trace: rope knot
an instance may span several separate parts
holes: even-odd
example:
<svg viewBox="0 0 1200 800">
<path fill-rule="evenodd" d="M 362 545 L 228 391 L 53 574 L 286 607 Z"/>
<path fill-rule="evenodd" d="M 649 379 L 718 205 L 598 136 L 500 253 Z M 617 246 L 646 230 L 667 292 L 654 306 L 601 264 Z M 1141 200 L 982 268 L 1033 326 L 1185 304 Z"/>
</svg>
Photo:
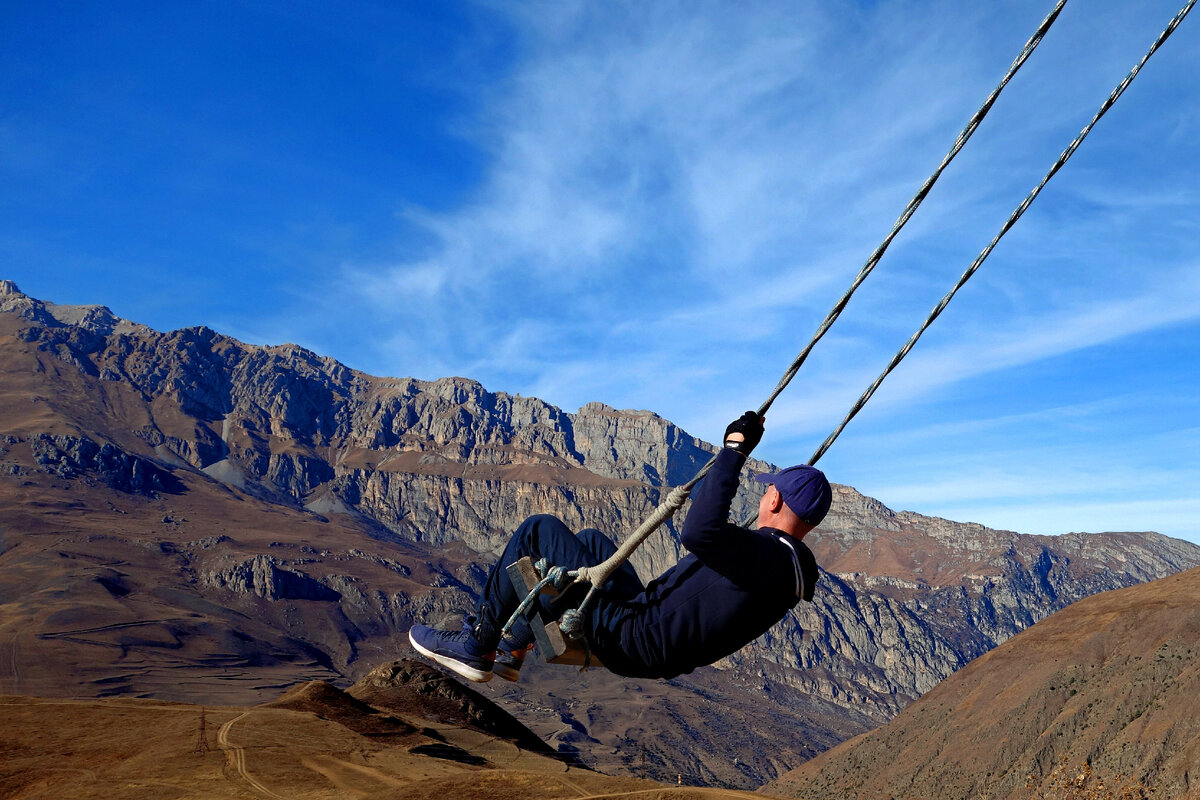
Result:
<svg viewBox="0 0 1200 800">
<path fill-rule="evenodd" d="M 546 574 L 545 579 L 557 590 L 561 591 L 569 584 L 571 579 L 567 570 L 560 566 L 553 566 Z"/>
<path fill-rule="evenodd" d="M 568 609 L 563 614 L 560 623 L 560 629 L 565 635 L 574 640 L 582 639 L 584 635 L 583 615 L 579 609 Z"/>
<path fill-rule="evenodd" d="M 685 485 L 680 485 L 671 490 L 667 499 L 669 504 L 676 508 L 680 508 L 686 502 L 690 495 L 690 489 Z"/>
</svg>

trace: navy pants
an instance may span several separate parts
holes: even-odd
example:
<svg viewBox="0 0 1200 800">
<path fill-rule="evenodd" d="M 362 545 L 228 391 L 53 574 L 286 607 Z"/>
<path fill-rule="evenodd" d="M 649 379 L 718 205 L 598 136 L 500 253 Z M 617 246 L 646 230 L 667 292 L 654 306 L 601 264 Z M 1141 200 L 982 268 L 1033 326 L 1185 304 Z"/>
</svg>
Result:
<svg viewBox="0 0 1200 800">
<path fill-rule="evenodd" d="M 507 566 L 527 555 L 535 562 L 545 557 L 550 565 L 572 570 L 582 566 L 595 566 L 616 552 L 616 546 L 597 529 L 586 529 L 574 534 L 560 519 L 550 515 L 536 515 L 525 520 L 514 533 L 502 556 L 489 573 L 481 598 L 481 620 L 489 610 L 495 622 L 495 637 L 525 596 L 525 592 L 514 588 L 506 572 Z M 602 652 L 617 644 L 612 626 L 627 601 L 641 593 L 644 587 L 631 565 L 626 561 L 613 574 L 589 605 L 587 616 L 588 634 L 597 650 Z M 588 583 L 569 587 L 562 596 L 555 598 L 543 594 L 538 597 L 544 611 L 557 618 L 564 609 L 579 605 L 589 587 Z M 523 616 L 514 626 L 509 638 L 516 646 L 525 646 L 533 641 L 533 633 Z M 495 646 L 498 642 L 483 642 L 488 646 Z"/>
</svg>

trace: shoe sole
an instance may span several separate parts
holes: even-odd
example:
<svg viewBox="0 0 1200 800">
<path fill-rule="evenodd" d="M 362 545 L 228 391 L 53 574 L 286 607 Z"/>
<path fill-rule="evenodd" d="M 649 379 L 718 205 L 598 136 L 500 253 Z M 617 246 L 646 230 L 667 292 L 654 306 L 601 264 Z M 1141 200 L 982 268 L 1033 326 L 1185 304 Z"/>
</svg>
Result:
<svg viewBox="0 0 1200 800">
<path fill-rule="evenodd" d="M 409 637 L 410 643 L 418 653 L 434 661 L 461 676 L 473 682 L 481 683 L 490 681 L 493 675 L 492 671 L 483 671 L 452 658 L 438 654 L 420 645 L 413 637 L 410 630 Z"/>
</svg>

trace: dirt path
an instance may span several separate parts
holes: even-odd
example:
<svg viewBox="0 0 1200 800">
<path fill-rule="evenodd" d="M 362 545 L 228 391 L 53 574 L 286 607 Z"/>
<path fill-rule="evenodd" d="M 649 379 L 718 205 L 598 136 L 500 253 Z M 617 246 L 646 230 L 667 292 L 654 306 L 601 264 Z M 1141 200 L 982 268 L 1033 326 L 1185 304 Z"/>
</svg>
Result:
<svg viewBox="0 0 1200 800">
<path fill-rule="evenodd" d="M 9 656 L 7 660 L 8 662 L 8 672 L 12 682 L 11 694 L 20 694 L 21 677 L 19 667 L 19 652 L 18 639 L 19 633 L 14 633 L 8 643 Z"/>
<path fill-rule="evenodd" d="M 38 638 L 47 639 L 77 636 L 82 634 L 93 633 L 164 623 L 183 621 L 179 616 L 170 618 L 147 620 L 139 620 L 121 623 L 117 623 L 74 630 L 47 632 L 41 632 L 37 634 Z"/>
<path fill-rule="evenodd" d="M 69 699 L 49 700 L 6 698 L 0 712 L 18 730 L 4 732 L 30 753 L 52 740 L 72 741 L 81 732 L 89 738 L 69 756 L 45 752 L 32 756 L 18 772 L 26 782 L 43 778 L 73 785 L 73 797 L 109 798 L 114 780 L 147 796 L 172 796 L 302 800 L 306 798 L 361 800 L 418 795 L 447 800 L 468 800 L 473 797 L 522 796 L 568 800 L 602 800 L 606 798 L 718 800 L 762 798 L 745 792 L 664 785 L 626 779 L 607 779 L 597 773 L 577 771 L 556 760 L 519 750 L 512 743 L 478 731 L 433 723 L 428 735 L 467 758 L 430 757 L 405 737 L 394 742 L 365 740 L 345 727 L 309 712 L 271 708 L 206 707 L 130 699 Z M 204 730 L 216 741 L 207 756 L 197 743 L 197 730 Z"/>
<path fill-rule="evenodd" d="M 225 752 L 229 764 L 242 779 L 256 791 L 265 796 L 277 800 L 290 800 L 273 792 L 251 776 L 247 771 L 245 751 L 243 747 L 233 744 L 230 740 L 230 732 L 235 723 L 249 716 L 250 712 L 245 712 L 225 723 L 219 730 L 217 739 L 218 747 Z"/>
<path fill-rule="evenodd" d="M 302 759 L 301 764 L 306 768 L 323 776 L 341 792 L 360 798 L 370 798 L 378 795 L 381 789 L 394 788 L 408 785 L 407 782 L 397 779 L 369 766 L 355 764 L 349 761 L 329 755 L 320 755 Z"/>
<path fill-rule="evenodd" d="M 584 797 L 588 795 L 588 791 L 574 782 L 562 775 L 555 775 L 554 777 L 569 789 L 576 792 L 578 797 Z"/>
</svg>

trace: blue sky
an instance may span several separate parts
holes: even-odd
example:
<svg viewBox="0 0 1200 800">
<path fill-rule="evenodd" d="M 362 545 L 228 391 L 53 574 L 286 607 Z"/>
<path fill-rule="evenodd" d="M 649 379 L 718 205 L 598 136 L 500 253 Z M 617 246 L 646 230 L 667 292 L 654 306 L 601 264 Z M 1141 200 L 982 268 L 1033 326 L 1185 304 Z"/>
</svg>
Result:
<svg viewBox="0 0 1200 800">
<path fill-rule="evenodd" d="M 727 420 L 761 403 L 1053 2 L 622 2 L 434 3 L 196 2 L 0 3 L 0 273 L 31 295 L 61 303 L 98 303 L 160 330 L 204 324 L 255 344 L 298 343 L 372 374 L 429 378 L 464 374 L 493 390 L 537 396 L 571 411 L 590 401 L 654 410 L 708 441 L 719 438 Z M 1192 15 L 820 463 L 830 476 L 894 507 L 1025 532 L 1153 530 L 1200 541 L 1200 61 L 1200 19 Z M 1183 0 L 1074 0 L 772 412 L 759 455 L 777 463 L 805 461 L 1167 23 Z"/>
</svg>

